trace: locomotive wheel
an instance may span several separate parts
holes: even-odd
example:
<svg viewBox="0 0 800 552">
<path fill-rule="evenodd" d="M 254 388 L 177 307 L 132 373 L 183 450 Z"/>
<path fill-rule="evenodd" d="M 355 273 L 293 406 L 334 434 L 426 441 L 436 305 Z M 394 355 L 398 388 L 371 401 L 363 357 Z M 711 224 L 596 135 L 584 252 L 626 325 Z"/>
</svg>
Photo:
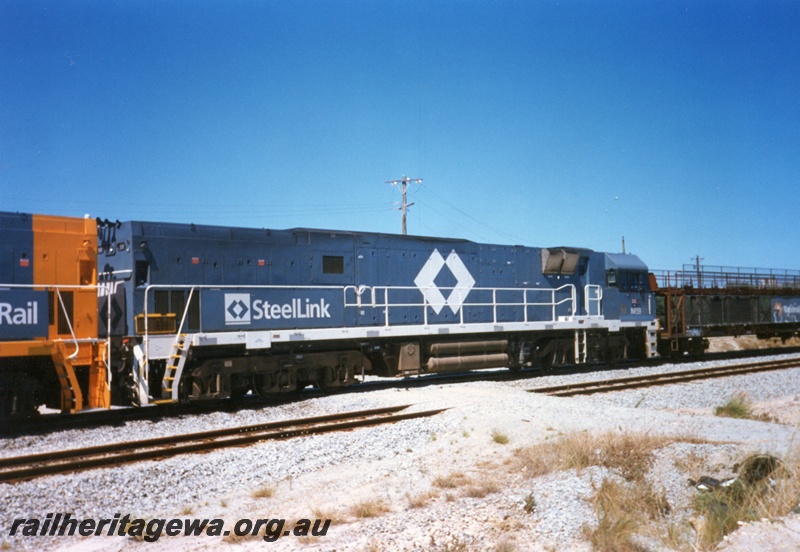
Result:
<svg viewBox="0 0 800 552">
<path fill-rule="evenodd" d="M 541 370 L 546 373 L 550 373 L 556 368 L 572 364 L 574 356 L 574 348 L 571 341 L 563 339 L 553 339 L 541 347 L 539 357 Z"/>
<path fill-rule="evenodd" d="M 0 376 L 0 420 L 25 419 L 39 417 L 38 402 L 45 402 L 38 399 L 40 387 L 38 383 L 13 372 L 8 372 Z"/>
<path fill-rule="evenodd" d="M 315 385 L 322 391 L 327 392 L 333 392 L 354 383 L 354 375 L 352 367 L 324 367 L 318 371 Z"/>
<path fill-rule="evenodd" d="M 553 371 L 556 360 L 556 350 L 549 350 L 542 355 L 540 369 L 545 373 L 550 373 Z"/>
<path fill-rule="evenodd" d="M 252 388 L 258 396 L 267 401 L 275 400 L 286 397 L 290 394 L 298 392 L 298 387 L 294 378 L 290 378 L 286 372 L 279 372 L 272 374 L 269 373 L 253 376 Z"/>
<path fill-rule="evenodd" d="M 230 398 L 236 400 L 242 399 L 248 393 L 250 389 L 249 387 L 234 387 L 231 389 Z"/>
<path fill-rule="evenodd" d="M 231 376 L 230 385 L 230 398 L 234 400 L 238 400 L 244 397 L 252 388 L 252 378 L 247 377 L 239 374 L 235 374 Z"/>
<path fill-rule="evenodd" d="M 621 362 L 625 359 L 625 351 L 624 347 L 622 347 L 611 345 L 607 350 L 605 356 L 605 361 L 608 368 L 613 369 Z"/>
</svg>

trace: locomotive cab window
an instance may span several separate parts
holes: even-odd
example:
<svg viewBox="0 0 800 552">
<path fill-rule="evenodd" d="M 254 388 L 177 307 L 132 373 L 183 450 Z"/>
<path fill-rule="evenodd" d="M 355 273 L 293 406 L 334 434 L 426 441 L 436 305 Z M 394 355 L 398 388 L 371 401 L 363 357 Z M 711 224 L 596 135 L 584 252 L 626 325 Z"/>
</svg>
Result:
<svg viewBox="0 0 800 552">
<path fill-rule="evenodd" d="M 649 284 L 647 272 L 624 270 L 617 270 L 613 269 L 607 271 L 607 285 L 610 287 L 615 287 L 622 291 L 649 291 Z"/>
<path fill-rule="evenodd" d="M 149 280 L 149 264 L 147 261 L 143 261 L 137 260 L 135 263 L 135 285 L 138 287 L 147 285 Z"/>
<path fill-rule="evenodd" d="M 344 274 L 344 256 L 323 256 L 323 274 Z"/>
</svg>

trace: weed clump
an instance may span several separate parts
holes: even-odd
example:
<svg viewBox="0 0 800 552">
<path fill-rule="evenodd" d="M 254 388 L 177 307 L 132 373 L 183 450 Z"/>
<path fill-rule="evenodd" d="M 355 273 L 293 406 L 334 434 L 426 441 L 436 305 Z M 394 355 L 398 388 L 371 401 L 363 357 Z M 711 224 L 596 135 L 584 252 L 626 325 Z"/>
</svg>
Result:
<svg viewBox="0 0 800 552">
<path fill-rule="evenodd" d="M 251 497 L 258 499 L 270 498 L 274 496 L 275 490 L 272 486 L 267 485 L 257 489 L 251 493 Z"/>
<path fill-rule="evenodd" d="M 641 479 L 648 469 L 653 451 L 679 439 L 657 435 L 610 432 L 598 435 L 580 432 L 564 435 L 557 439 L 521 449 L 516 450 L 516 458 L 522 470 L 530 477 L 536 477 L 557 471 L 572 469 L 579 471 L 592 466 L 599 466 L 618 471 L 623 478 L 629 481 Z"/>
<path fill-rule="evenodd" d="M 373 499 L 369 500 L 364 500 L 357 503 L 351 508 L 351 514 L 358 518 L 368 518 L 377 517 L 389 511 L 390 509 L 383 500 L 377 499 Z"/>
<path fill-rule="evenodd" d="M 505 434 L 496 430 L 492 431 L 492 439 L 495 443 L 500 444 L 509 444 L 509 437 Z"/>
<path fill-rule="evenodd" d="M 701 521 L 697 527 L 699 544 L 704 547 L 712 547 L 721 541 L 725 536 L 738 528 L 740 523 L 783 516 L 789 513 L 800 502 L 800 483 L 797 465 L 787 466 L 770 455 L 757 455 L 747 459 L 739 469 L 739 477 L 725 485 L 717 486 L 709 491 L 697 494 L 694 501 L 694 508 L 700 516 Z"/>
<path fill-rule="evenodd" d="M 744 392 L 738 392 L 732 396 L 726 404 L 716 407 L 715 412 L 715 416 L 728 417 L 742 419 L 750 419 L 767 422 L 776 422 L 776 419 L 767 414 L 755 414 L 752 403 Z"/>
<path fill-rule="evenodd" d="M 433 481 L 434 486 L 445 489 L 453 489 L 467 484 L 471 482 L 470 478 L 461 472 L 451 472 L 450 474 L 437 476 Z"/>
<path fill-rule="evenodd" d="M 645 477 L 652 463 L 654 452 L 674 442 L 692 440 L 658 435 L 623 432 L 609 432 L 597 435 L 586 432 L 579 432 L 564 435 L 527 448 L 518 449 L 515 454 L 516 465 L 530 477 L 536 477 L 553 472 L 572 469 L 578 471 L 594 466 L 606 468 L 610 473 L 594 488 L 590 501 L 596 514 L 596 524 L 584 526 L 584 536 L 591 544 L 594 550 L 621 552 L 642 550 L 642 546 L 636 536 L 650 531 L 657 525 L 666 523 L 672 508 L 663 489 L 657 489 Z M 529 514 L 536 506 L 532 494 L 524 505 Z"/>
<path fill-rule="evenodd" d="M 716 416 L 744 419 L 750 419 L 753 415 L 751 403 L 744 392 L 740 392 L 733 395 L 726 404 L 716 407 L 715 412 Z"/>
</svg>

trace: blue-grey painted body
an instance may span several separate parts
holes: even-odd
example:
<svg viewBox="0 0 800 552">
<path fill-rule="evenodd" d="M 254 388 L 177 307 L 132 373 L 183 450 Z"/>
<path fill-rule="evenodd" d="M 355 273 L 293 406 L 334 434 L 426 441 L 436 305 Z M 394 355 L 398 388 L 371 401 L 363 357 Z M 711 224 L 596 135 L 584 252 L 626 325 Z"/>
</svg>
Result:
<svg viewBox="0 0 800 552">
<path fill-rule="evenodd" d="M 175 312 L 185 304 L 190 286 L 203 286 L 194 292 L 199 299 L 199 314 L 186 322 L 188 331 L 235 331 L 269 329 L 458 324 L 547 320 L 560 317 L 597 315 L 616 320 L 651 320 L 655 317 L 645 264 L 633 255 L 613 255 L 584 249 L 486 245 L 464 240 L 304 229 L 266 230 L 163 223 L 123 222 L 100 242 L 99 271 L 109 280 L 123 280 L 125 297 L 116 299 L 126 305 L 125 327 L 118 326 L 114 334 L 131 333 L 135 316 L 143 314 L 146 287 L 149 313 Z M 563 251 L 568 270 L 547 272 L 543 265 L 547 252 L 554 258 Z M 568 285 L 576 286 L 576 309 L 565 300 Z M 160 286 L 186 287 L 177 300 Z M 586 285 L 594 285 L 597 302 L 583 292 Z M 541 305 L 546 295 L 560 303 L 555 307 Z M 626 282 L 622 288 L 608 279 L 612 270 L 616 282 Z"/>
<path fill-rule="evenodd" d="M 28 214 L 0 212 L 0 341 L 46 337 L 48 333 L 48 298 L 46 292 L 23 287 L 19 288 L 10 286 L 31 286 L 34 281 L 34 265 L 36 261 L 33 257 L 34 237 L 32 222 L 32 216 Z M 3 284 L 10 285 L 3 289 Z"/>
</svg>

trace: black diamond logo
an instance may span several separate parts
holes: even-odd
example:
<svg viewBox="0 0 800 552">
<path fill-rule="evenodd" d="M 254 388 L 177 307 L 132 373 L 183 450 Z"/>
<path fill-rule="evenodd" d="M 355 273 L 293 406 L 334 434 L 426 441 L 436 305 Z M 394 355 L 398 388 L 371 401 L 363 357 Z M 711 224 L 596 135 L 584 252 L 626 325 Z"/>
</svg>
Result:
<svg viewBox="0 0 800 552">
<path fill-rule="evenodd" d="M 240 300 L 232 301 L 227 310 L 233 319 L 242 319 L 246 315 L 249 310 L 247 306 L 244 302 Z"/>
</svg>

